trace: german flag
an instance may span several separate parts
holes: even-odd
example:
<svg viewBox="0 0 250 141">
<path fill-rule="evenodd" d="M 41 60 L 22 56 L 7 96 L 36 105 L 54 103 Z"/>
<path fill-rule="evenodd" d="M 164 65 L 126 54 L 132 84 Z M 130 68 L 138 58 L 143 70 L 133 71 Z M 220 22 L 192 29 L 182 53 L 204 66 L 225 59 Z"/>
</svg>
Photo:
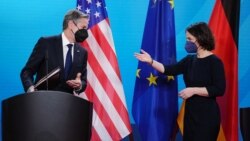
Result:
<svg viewBox="0 0 250 141">
<path fill-rule="evenodd" d="M 214 34 L 216 45 L 214 52 L 217 56 L 221 58 L 224 64 L 225 71 L 226 75 L 226 91 L 223 97 L 216 98 L 220 106 L 221 116 L 221 127 L 219 135 L 216 141 L 238 141 L 238 40 L 239 22 L 240 0 L 216 0 L 216 1 L 209 23 L 210 28 Z M 178 125 L 181 132 L 183 134 L 184 109 L 185 105 L 185 100 L 183 103 L 177 119 Z"/>
<path fill-rule="evenodd" d="M 219 134 L 218 141 L 224 141 L 222 140 L 231 141 L 238 141 L 238 40 L 239 22 L 240 0 L 216 0 L 216 2 L 212 14 L 210 18 L 209 25 L 215 37 L 216 45 L 214 52 L 217 56 L 221 58 L 224 64 L 225 71 L 226 75 L 226 91 L 224 96 L 217 99 L 220 106 L 221 114 L 221 129 Z"/>
</svg>

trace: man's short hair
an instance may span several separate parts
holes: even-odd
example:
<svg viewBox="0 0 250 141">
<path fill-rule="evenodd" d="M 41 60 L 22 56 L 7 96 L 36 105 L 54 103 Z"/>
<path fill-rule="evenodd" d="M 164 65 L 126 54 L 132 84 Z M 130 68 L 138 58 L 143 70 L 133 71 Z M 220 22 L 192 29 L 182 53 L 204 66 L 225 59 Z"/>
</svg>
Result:
<svg viewBox="0 0 250 141">
<path fill-rule="evenodd" d="M 77 20 L 81 18 L 87 18 L 88 20 L 89 16 L 88 15 L 78 10 L 74 9 L 75 10 L 71 10 L 66 13 L 64 17 L 63 24 L 63 30 L 64 30 L 68 27 L 68 23 L 71 19 L 72 20 L 77 23 Z"/>
</svg>

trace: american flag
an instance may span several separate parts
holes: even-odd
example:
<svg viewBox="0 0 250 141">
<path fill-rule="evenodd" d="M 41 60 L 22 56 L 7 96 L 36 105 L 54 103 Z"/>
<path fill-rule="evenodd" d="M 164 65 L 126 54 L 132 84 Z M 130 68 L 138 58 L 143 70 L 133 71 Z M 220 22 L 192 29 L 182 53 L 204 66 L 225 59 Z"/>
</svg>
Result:
<svg viewBox="0 0 250 141">
<path fill-rule="evenodd" d="M 108 141 L 115 140 L 120 140 L 129 134 L 130 134 L 131 130 L 124 92 L 119 69 L 112 34 L 104 0 L 77 0 L 77 9 L 89 15 L 90 19 L 88 32 L 90 36 L 82 44 L 88 51 L 88 66 L 87 64 L 88 76 L 87 74 L 88 85 L 86 91 L 79 96 L 83 98 L 93 102 L 94 106 L 93 112 L 92 131 L 92 135 L 91 140 L 95 141 L 102 140 Z"/>
</svg>

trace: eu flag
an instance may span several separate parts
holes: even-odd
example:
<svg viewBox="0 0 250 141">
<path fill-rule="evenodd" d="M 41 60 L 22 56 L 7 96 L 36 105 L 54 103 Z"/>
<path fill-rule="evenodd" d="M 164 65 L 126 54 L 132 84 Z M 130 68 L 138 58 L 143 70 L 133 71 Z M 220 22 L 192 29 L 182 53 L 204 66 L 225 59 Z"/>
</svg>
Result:
<svg viewBox="0 0 250 141">
<path fill-rule="evenodd" d="M 147 64 L 139 61 L 138 68 L 136 74 L 136 81 L 134 91 L 133 103 L 132 112 L 134 119 L 139 131 L 142 141 L 157 141 L 170 140 L 173 129 L 176 125 L 176 120 L 178 112 L 177 78 L 173 76 L 167 76 L 160 73 L 155 70 Z M 176 51 L 175 34 L 174 11 L 174 5 L 173 0 L 150 0 L 148 10 L 145 26 L 141 48 L 150 54 L 153 59 L 158 61 L 164 64 L 171 64 L 176 63 Z"/>
</svg>

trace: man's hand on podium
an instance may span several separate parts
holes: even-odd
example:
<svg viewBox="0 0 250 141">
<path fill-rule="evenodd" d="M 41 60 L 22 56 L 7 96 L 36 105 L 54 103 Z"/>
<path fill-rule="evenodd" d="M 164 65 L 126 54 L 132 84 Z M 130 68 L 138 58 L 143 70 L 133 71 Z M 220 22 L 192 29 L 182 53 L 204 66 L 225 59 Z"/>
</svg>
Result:
<svg viewBox="0 0 250 141">
<path fill-rule="evenodd" d="M 36 91 L 35 90 L 35 89 L 34 85 L 33 85 L 29 87 L 27 91 L 27 93 L 32 92 Z"/>
</svg>

